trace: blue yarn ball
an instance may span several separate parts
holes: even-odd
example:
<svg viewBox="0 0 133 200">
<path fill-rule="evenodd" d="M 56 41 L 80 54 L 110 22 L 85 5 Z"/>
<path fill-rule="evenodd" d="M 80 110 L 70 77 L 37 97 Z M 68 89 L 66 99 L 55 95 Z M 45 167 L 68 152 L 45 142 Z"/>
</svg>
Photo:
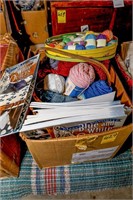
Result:
<svg viewBox="0 0 133 200">
<path fill-rule="evenodd" d="M 91 84 L 84 92 L 81 96 L 84 100 L 85 97 L 85 99 L 90 98 L 97 96 L 103 95 L 109 93 L 111 93 L 113 91 L 112 87 L 109 86 L 106 81 L 102 80 L 98 80 L 100 81 L 96 81 Z"/>
</svg>

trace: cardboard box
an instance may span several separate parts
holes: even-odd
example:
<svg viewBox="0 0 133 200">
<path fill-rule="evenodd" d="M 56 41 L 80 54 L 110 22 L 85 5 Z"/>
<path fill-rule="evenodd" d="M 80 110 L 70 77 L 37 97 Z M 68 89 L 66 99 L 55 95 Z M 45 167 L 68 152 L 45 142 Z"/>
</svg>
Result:
<svg viewBox="0 0 133 200">
<path fill-rule="evenodd" d="M 108 159 L 113 158 L 122 146 L 132 131 L 132 125 L 131 123 L 127 123 L 127 125 L 120 128 L 115 129 L 101 133 L 96 133 L 70 137 L 53 139 L 39 140 L 28 139 L 24 133 L 20 133 L 20 135 L 27 145 L 29 150 L 36 162 L 40 168 L 48 167 L 65 165 L 73 163 L 80 163 L 88 161 L 95 161 Z M 111 80 L 114 85 L 116 92 L 117 93 L 116 98 L 121 99 L 122 103 L 124 103 L 129 106 L 131 105 L 131 102 L 123 86 L 113 68 L 112 66 L 110 69 Z"/>
<path fill-rule="evenodd" d="M 25 140 L 29 150 L 36 162 L 40 168 L 47 167 L 57 166 L 70 164 L 73 163 L 79 163 L 87 161 L 95 161 L 113 158 L 115 154 L 116 154 L 123 144 L 129 135 L 130 135 L 132 128 L 131 123 L 130 125 L 120 128 L 106 132 L 105 132 L 98 134 L 92 134 L 76 137 L 71 137 L 54 139 L 46 140 L 31 140 L 26 138 L 24 134 L 21 134 L 22 139 Z"/>
<path fill-rule="evenodd" d="M 22 11 L 22 15 L 24 22 L 26 31 L 29 36 L 30 40 L 35 44 L 37 44 L 44 43 L 45 41 L 48 37 L 49 36 L 47 26 L 47 11 L 46 6 L 44 10 L 36 11 Z"/>
</svg>

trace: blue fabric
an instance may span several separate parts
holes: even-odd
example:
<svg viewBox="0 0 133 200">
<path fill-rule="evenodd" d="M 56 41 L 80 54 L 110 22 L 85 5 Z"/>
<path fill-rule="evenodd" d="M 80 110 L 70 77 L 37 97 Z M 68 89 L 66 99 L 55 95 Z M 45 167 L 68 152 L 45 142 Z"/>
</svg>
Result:
<svg viewBox="0 0 133 200">
<path fill-rule="evenodd" d="M 75 101 L 79 100 L 76 98 L 72 98 L 74 97 L 67 96 L 60 94 L 50 91 L 46 90 L 48 91 L 41 90 L 43 91 L 40 91 L 40 99 L 44 102 L 50 102 L 54 103 L 58 102 L 56 103 L 61 102 L 67 102 Z"/>
</svg>

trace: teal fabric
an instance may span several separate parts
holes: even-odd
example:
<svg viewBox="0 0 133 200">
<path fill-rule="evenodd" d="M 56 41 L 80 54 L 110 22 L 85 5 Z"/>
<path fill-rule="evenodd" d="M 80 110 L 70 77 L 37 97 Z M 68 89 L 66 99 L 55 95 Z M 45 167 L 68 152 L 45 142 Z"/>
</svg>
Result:
<svg viewBox="0 0 133 200">
<path fill-rule="evenodd" d="M 0 193 L 1 197 L 0 200 L 15 200 L 19 199 L 23 196 L 30 194 L 35 194 L 33 195 L 42 194 L 47 194 L 51 195 L 58 194 L 69 194 L 74 192 L 85 191 L 91 191 L 95 190 L 95 191 L 107 189 L 112 188 L 118 188 L 126 186 L 132 186 L 132 155 L 130 150 L 127 151 L 110 160 L 95 162 L 91 162 L 73 165 L 68 165 L 57 167 L 47 168 L 40 170 L 35 162 L 32 157 L 28 150 L 25 155 L 21 165 L 20 174 L 18 178 L 8 178 L 0 180 Z"/>
</svg>

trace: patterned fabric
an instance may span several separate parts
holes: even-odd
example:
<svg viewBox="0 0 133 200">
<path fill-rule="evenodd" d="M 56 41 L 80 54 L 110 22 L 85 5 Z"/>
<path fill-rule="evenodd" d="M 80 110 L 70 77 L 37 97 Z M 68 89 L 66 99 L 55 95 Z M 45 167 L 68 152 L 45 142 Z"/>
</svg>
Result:
<svg viewBox="0 0 133 200">
<path fill-rule="evenodd" d="M 127 186 L 132 186 L 132 155 L 130 150 L 127 151 L 112 159 L 107 161 L 93 162 L 86 163 L 82 164 L 70 165 L 48 168 L 40 170 L 35 162 L 32 158 L 30 153 L 27 151 L 21 165 L 20 173 L 19 178 L 14 178 L 2 179 L 0 180 L 1 196 L 0 200 L 11 200 L 15 199 L 16 200 L 23 196 L 30 194 L 38 195 L 45 194 L 53 195 L 58 194 L 69 194 L 74 192 L 100 190 L 112 188 L 117 188 Z"/>
</svg>

